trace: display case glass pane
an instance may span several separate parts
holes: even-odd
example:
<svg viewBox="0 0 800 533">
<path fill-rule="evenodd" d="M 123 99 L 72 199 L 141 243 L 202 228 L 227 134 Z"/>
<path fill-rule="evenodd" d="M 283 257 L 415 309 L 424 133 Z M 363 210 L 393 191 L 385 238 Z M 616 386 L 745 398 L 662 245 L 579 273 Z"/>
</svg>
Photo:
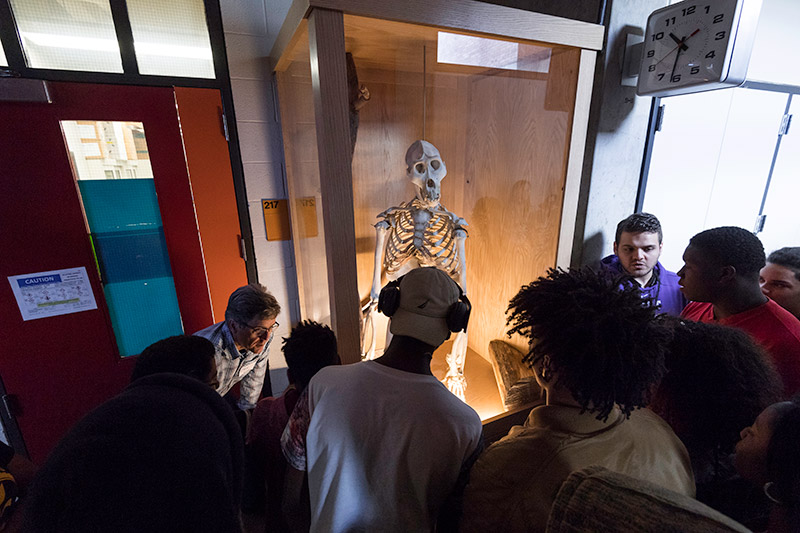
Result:
<svg viewBox="0 0 800 533">
<path fill-rule="evenodd" d="M 203 0 L 173 0 L 166 2 L 159 0 L 126 0 L 133 37 L 138 67 L 140 74 L 205 78 L 214 78 L 215 74 L 204 4 Z"/>
<path fill-rule="evenodd" d="M 474 307 L 469 327 L 465 375 L 467 380 L 466 401 L 485 419 L 504 412 L 504 405 L 488 344 L 495 339 L 505 340 L 524 354 L 528 349 L 525 339 L 506 337 L 505 309 L 520 287 L 555 267 L 581 52 L 578 48 L 492 38 L 417 25 L 344 15 L 345 51 L 353 55 L 349 70 L 351 138 L 356 138 L 352 162 L 356 256 L 360 304 L 368 303 L 375 262 L 376 225 L 380 213 L 414 199 L 417 192 L 406 174 L 405 152 L 416 139 L 427 140 L 438 149 L 448 172 L 441 184 L 440 206 L 467 221 L 466 262 L 467 293 Z M 293 203 L 306 196 L 320 200 L 314 113 L 306 30 L 302 26 L 291 47 L 280 59 L 277 69 L 289 188 Z M 325 252 L 321 225 L 317 237 L 298 235 L 299 216 L 292 215 L 302 306 L 315 312 L 327 299 Z M 432 370 L 441 380 L 447 371 L 445 357 L 452 345 L 453 336 L 434 355 Z M 383 350 L 387 319 L 375 326 L 379 356 Z M 304 309 L 302 318 L 315 318 Z"/>
<path fill-rule="evenodd" d="M 21 39 L 27 66 L 34 68 L 123 73 L 118 43 L 109 2 L 100 0 L 91 2 L 80 0 L 11 0 L 11 6 Z"/>
<path fill-rule="evenodd" d="M 294 46 L 287 50 L 283 60 L 276 70 L 283 135 L 291 219 L 302 318 L 330 324 L 331 318 L 327 270 L 327 258 L 323 224 L 316 130 L 307 29 L 304 23 L 298 31 Z"/>
<path fill-rule="evenodd" d="M 580 50 L 541 43 L 495 39 L 421 26 L 345 15 L 345 49 L 352 54 L 359 83 L 369 92 L 369 98 L 358 111 L 358 128 L 352 165 L 359 293 L 363 301 L 368 297 L 373 276 L 376 214 L 415 198 L 415 188 L 406 176 L 405 152 L 416 139 L 424 139 L 438 148 L 448 173 L 441 183 L 441 206 L 467 221 L 466 260 L 467 293 L 474 307 L 469 327 L 465 373 L 467 380 L 466 400 L 484 419 L 502 412 L 503 405 L 493 371 L 489 343 L 495 339 L 506 339 L 505 312 L 509 300 L 521 287 L 555 265 L 580 54 Z M 444 358 L 452 346 L 449 340 L 434 355 L 433 371 L 441 379 L 448 369 Z M 512 339 L 512 344 L 525 353 L 528 347 L 522 339 Z M 379 348 L 383 345 L 385 325 L 377 327 Z"/>
</svg>

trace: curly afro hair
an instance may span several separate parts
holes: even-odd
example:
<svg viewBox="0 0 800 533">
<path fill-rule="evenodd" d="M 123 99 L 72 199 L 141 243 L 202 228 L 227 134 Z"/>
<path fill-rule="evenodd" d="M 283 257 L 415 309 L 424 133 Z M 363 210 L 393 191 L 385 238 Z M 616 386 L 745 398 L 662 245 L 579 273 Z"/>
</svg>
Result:
<svg viewBox="0 0 800 533">
<path fill-rule="evenodd" d="M 779 377 L 766 354 L 744 331 L 721 325 L 684 321 L 674 318 L 664 318 L 673 324 L 673 336 L 666 358 L 667 371 L 654 396 L 651 409 L 667 421 L 687 447 L 697 474 L 708 472 L 713 476 L 724 473 L 719 470 L 727 455 L 732 453 L 742 429 L 752 424 L 761 411 L 781 398 L 783 388 Z"/>
<path fill-rule="evenodd" d="M 567 270 L 550 269 L 546 275 L 523 287 L 509 303 L 507 323 L 512 326 L 508 334 L 518 333 L 529 338 L 532 348 L 523 360 L 533 367 L 545 354 L 551 358 L 551 368 L 558 374 L 558 383 L 570 391 L 583 410 L 596 413 L 598 419 L 606 420 L 616 404 L 628 417 L 633 409 L 647 405 L 653 388 L 663 375 L 665 348 L 670 338 L 670 330 L 656 318 L 654 309 L 635 287 L 621 288 L 617 281 L 590 268 Z"/>
<path fill-rule="evenodd" d="M 736 270 L 737 274 L 750 277 L 757 276 L 766 263 L 766 259 L 763 245 L 757 236 L 748 230 L 739 227 L 729 226 L 724 226 L 703 231 L 690 238 L 689 245 L 702 251 L 704 256 L 712 263 L 717 266 L 733 266 Z"/>
<path fill-rule="evenodd" d="M 309 320 L 305 320 L 292 329 L 288 338 L 284 338 L 282 348 L 288 368 L 292 378 L 299 390 L 303 390 L 308 384 L 311 379 L 322 367 L 339 364 L 340 360 L 338 353 L 337 340 L 333 331 L 328 326 Z"/>
</svg>

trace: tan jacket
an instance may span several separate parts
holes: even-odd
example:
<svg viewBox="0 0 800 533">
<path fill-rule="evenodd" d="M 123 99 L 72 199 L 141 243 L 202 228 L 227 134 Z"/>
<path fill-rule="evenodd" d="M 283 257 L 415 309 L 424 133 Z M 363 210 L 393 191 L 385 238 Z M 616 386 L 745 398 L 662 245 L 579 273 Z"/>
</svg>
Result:
<svg viewBox="0 0 800 533">
<path fill-rule="evenodd" d="M 487 449 L 473 467 L 465 494 L 461 530 L 466 532 L 511 531 L 544 531 L 552 504 L 561 485 L 571 472 L 593 465 L 599 465 L 613 471 L 651 482 L 687 496 L 694 497 L 695 487 L 689 456 L 684 446 L 666 423 L 657 415 L 646 409 L 634 411 L 628 420 L 616 407 L 605 422 L 596 419 L 593 413 L 581 413 L 579 408 L 559 406 L 539 406 L 531 412 L 524 426 L 516 426 L 502 439 Z"/>
</svg>

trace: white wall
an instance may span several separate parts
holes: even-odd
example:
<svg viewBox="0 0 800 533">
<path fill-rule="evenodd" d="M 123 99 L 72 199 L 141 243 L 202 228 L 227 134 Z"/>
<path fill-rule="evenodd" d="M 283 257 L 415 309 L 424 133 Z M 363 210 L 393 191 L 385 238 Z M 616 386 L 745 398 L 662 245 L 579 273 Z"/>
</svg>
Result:
<svg viewBox="0 0 800 533">
<path fill-rule="evenodd" d="M 282 167 L 283 163 L 282 141 L 275 100 L 273 93 L 268 55 L 291 2 L 287 0 L 221 0 L 222 18 L 233 94 L 234 108 L 245 177 L 245 181 L 256 259 L 258 279 L 278 300 L 283 310 L 278 320 L 281 325 L 276 332 L 270 355 L 271 378 L 274 393 L 278 394 L 288 385 L 280 338 L 288 335 L 292 323 L 300 319 L 292 241 L 267 241 L 261 204 L 261 199 L 279 199 L 287 197 Z"/>
<path fill-rule="evenodd" d="M 800 86 L 800 33 L 797 29 L 797 23 L 800 19 L 800 0 L 763 0 L 762 7 L 747 75 L 748 80 L 765 81 Z"/>
<path fill-rule="evenodd" d="M 621 86 L 621 62 L 628 32 L 642 35 L 649 13 L 668 4 L 667 0 L 613 0 L 607 26 L 607 44 L 598 61 L 600 70 L 595 81 L 581 192 L 581 207 L 576 224 L 576 240 L 573 247 L 573 264 L 592 264 L 612 252 L 615 229 L 618 222 L 634 212 L 652 98 L 636 96 L 634 87 Z"/>
</svg>

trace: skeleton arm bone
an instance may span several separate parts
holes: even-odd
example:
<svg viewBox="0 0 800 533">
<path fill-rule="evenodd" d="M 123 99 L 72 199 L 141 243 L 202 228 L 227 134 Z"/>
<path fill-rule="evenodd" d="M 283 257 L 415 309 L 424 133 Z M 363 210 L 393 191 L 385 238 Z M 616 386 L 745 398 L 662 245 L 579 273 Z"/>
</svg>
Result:
<svg viewBox="0 0 800 533">
<path fill-rule="evenodd" d="M 466 230 L 459 226 L 455 231 L 456 237 L 456 247 L 458 251 L 458 275 L 459 279 L 457 281 L 461 287 L 464 295 L 467 295 L 467 277 L 466 268 L 465 247 L 465 243 L 467 236 Z"/>
<path fill-rule="evenodd" d="M 374 259 L 373 281 L 370 293 L 370 299 L 376 306 L 378 299 L 381 288 L 381 278 L 383 262 L 383 257 L 389 225 L 388 221 L 382 220 L 375 225 L 376 231 L 376 245 Z"/>
</svg>

